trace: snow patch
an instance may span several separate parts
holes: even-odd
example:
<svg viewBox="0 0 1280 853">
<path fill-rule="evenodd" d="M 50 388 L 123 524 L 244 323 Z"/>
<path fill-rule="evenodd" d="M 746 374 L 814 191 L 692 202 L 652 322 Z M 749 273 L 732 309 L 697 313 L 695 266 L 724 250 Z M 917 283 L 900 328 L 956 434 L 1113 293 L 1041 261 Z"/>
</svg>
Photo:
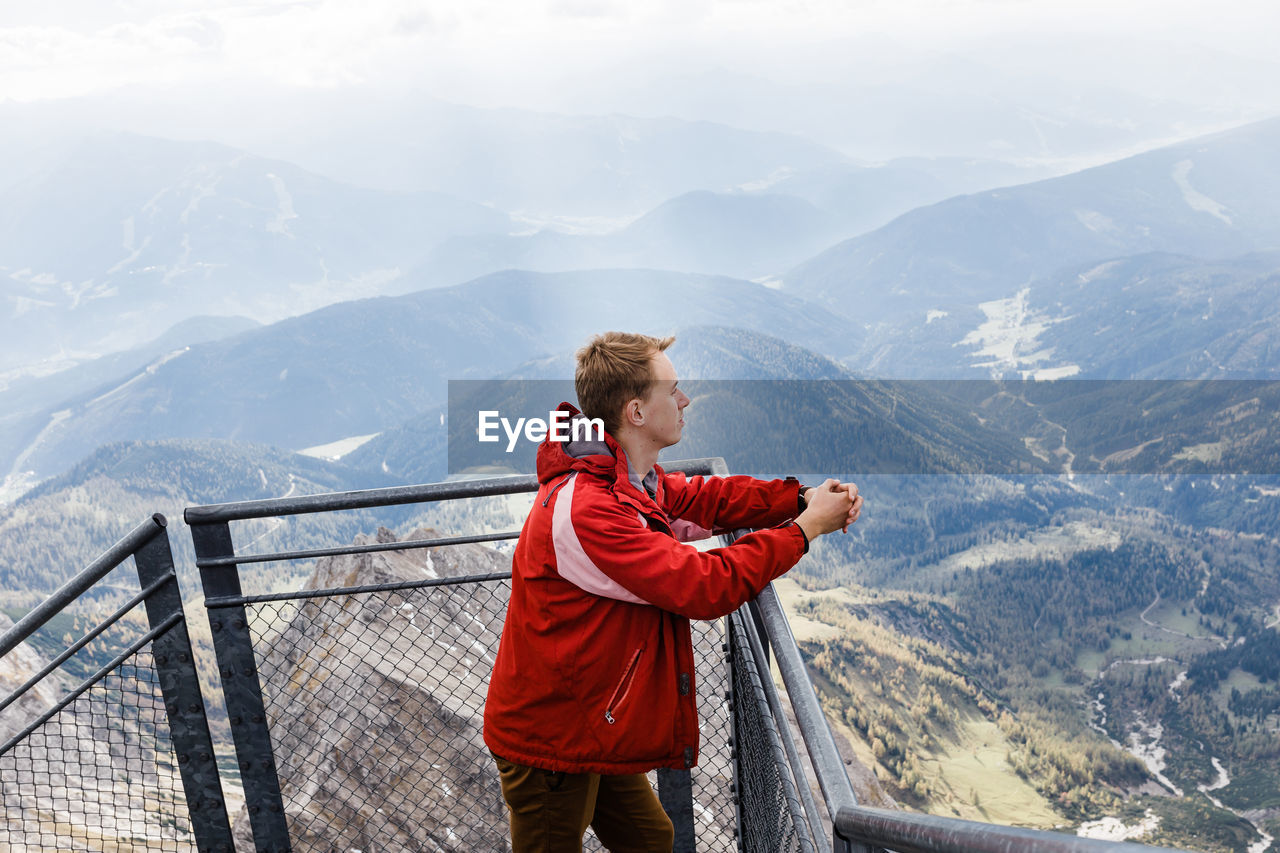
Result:
<svg viewBox="0 0 1280 853">
<path fill-rule="evenodd" d="M 20 471 L 6 475 L 0 485 L 0 506 L 12 503 L 40 482 L 39 478 L 31 471 Z"/>
<path fill-rule="evenodd" d="M 993 376 L 998 377 L 1010 371 L 1018 371 L 1023 379 L 1047 380 L 1067 377 L 1079 373 L 1079 366 L 1072 364 L 1052 367 L 1045 364 L 1052 356 L 1052 349 L 1038 348 L 1038 339 L 1041 333 L 1056 321 L 1031 311 L 1029 304 L 1030 287 L 1026 287 L 1010 298 L 980 303 L 979 307 L 986 317 L 985 321 L 963 338 L 958 345 L 979 347 L 973 354 L 973 366 L 989 368 Z"/>
<path fill-rule="evenodd" d="M 141 245 L 135 245 L 136 234 L 135 217 L 130 216 L 122 221 L 122 248 L 129 254 L 107 270 L 107 274 L 113 274 L 132 264 L 149 245 L 151 240 L 150 234 L 144 238 Z"/>
<path fill-rule="evenodd" d="M 1116 842 L 1145 837 L 1158 828 L 1161 819 L 1148 808 L 1143 819 L 1130 827 L 1116 817 L 1105 817 L 1098 820 L 1082 823 L 1076 836 Z"/>
<path fill-rule="evenodd" d="M 1234 225 L 1231 219 L 1225 212 L 1228 208 L 1193 188 L 1188 180 L 1188 176 L 1194 165 L 1191 160 L 1183 160 L 1176 164 L 1172 174 L 1172 178 L 1179 188 L 1188 206 L 1197 211 L 1207 213 L 1219 219 L 1229 225 Z"/>
<path fill-rule="evenodd" d="M 350 453 L 372 439 L 376 437 L 381 433 L 372 433 L 374 434 L 361 435 L 344 438 L 331 442 L 299 450 L 298 453 L 315 458 L 335 461 Z"/>
<path fill-rule="evenodd" d="M 293 200 L 282 179 L 273 173 L 269 173 L 265 176 L 271 182 L 276 198 L 278 207 L 275 219 L 267 224 L 266 228 L 269 232 L 282 234 L 286 236 L 293 236 L 288 226 L 289 220 L 299 218 L 293 206 Z"/>
<path fill-rule="evenodd" d="M 1076 210 L 1074 213 L 1078 221 L 1089 230 L 1098 233 L 1113 232 L 1117 230 L 1113 220 L 1109 217 L 1099 212 L 1090 210 Z"/>
<path fill-rule="evenodd" d="M 1082 284 L 1087 284 L 1097 279 L 1106 274 L 1119 265 L 1119 261 L 1109 261 L 1098 265 L 1085 272 L 1078 275 L 1078 279 Z"/>
<path fill-rule="evenodd" d="M 1185 796 L 1182 789 L 1172 782 L 1164 773 L 1166 766 L 1165 758 L 1166 750 L 1161 744 L 1163 733 L 1163 724 L 1158 721 L 1149 725 L 1140 714 L 1136 720 L 1136 730 L 1129 733 L 1127 750 L 1142 761 L 1152 775 L 1163 785 L 1179 797 Z"/>
<path fill-rule="evenodd" d="M 1181 698 L 1177 691 L 1188 681 L 1188 671 L 1179 672 L 1175 679 L 1167 686 L 1170 694 L 1176 701 L 1180 701 Z M 1216 758 L 1214 760 L 1216 765 Z"/>
<path fill-rule="evenodd" d="M 1211 762 L 1218 775 L 1213 783 L 1208 785 L 1199 785 L 1198 789 L 1205 793 L 1227 787 L 1230 783 L 1230 776 L 1217 757 L 1212 757 Z M 1214 802 L 1221 807 L 1222 804 Z"/>
</svg>

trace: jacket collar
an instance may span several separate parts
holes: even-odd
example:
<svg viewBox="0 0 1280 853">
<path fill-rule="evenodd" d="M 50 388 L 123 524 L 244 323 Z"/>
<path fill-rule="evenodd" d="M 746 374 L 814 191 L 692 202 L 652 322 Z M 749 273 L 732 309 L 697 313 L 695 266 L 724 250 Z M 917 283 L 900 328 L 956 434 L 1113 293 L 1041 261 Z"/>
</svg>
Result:
<svg viewBox="0 0 1280 853">
<path fill-rule="evenodd" d="M 661 508 L 663 491 L 662 482 L 663 470 L 658 464 L 642 478 L 632 468 L 622 447 L 610 433 L 604 431 L 603 440 L 554 441 L 549 431 L 537 451 L 537 470 L 539 482 L 544 483 L 570 472 L 586 472 L 610 481 L 612 490 L 619 499 L 640 511 L 665 517 Z M 568 412 L 571 422 L 587 419 L 576 407 L 563 401 L 556 410 Z"/>
</svg>

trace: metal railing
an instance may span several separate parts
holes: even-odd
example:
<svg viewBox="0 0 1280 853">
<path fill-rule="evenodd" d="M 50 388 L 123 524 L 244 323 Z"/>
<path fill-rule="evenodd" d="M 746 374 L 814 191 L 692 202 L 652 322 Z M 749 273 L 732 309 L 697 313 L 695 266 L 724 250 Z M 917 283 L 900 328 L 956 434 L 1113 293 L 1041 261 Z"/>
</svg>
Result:
<svg viewBox="0 0 1280 853">
<path fill-rule="evenodd" d="M 232 832 L 212 750 L 163 518 L 158 515 L 130 534 L 0 638 L 2 658 L 133 554 L 143 590 L 0 703 L 0 714 L 32 693 L 60 665 L 142 603 L 151 627 L 0 747 L 0 781 L 9 829 L 0 829 L 0 849 L 116 849 L 231 850 L 234 839 L 253 850 L 507 849 L 506 815 L 494 766 L 480 736 L 484 696 L 511 583 L 506 558 L 482 544 L 517 539 L 519 531 L 397 540 L 388 535 L 327 548 L 237 555 L 229 524 L 246 519 L 535 492 L 535 477 L 507 477 L 188 508 L 184 516 L 191 528 L 245 804 Z M 653 780 L 676 829 L 675 851 L 998 851 L 1031 850 L 1053 853 L 1137 853 L 1149 847 L 860 806 L 779 601 L 770 586 L 755 601 L 723 620 L 694 624 L 703 762 L 691 771 L 659 770 Z M 243 594 L 239 567 L 250 563 L 318 559 L 312 589 L 262 595 Z M 722 459 L 701 459 L 669 466 L 690 474 L 726 475 Z M 773 683 L 771 657 L 786 694 Z M 792 735 L 788 704 L 802 741 Z"/>
<path fill-rule="evenodd" d="M 763 628 L 769 651 L 773 653 L 818 783 L 833 823 L 831 839 L 834 851 L 866 851 L 883 849 L 909 853 L 1012 853 L 1016 851 L 1039 851 L 1043 853 L 1148 853 L 1165 849 L 1133 843 L 1099 840 L 1051 832 L 862 806 L 858 804 L 850 781 L 776 593 L 770 585 L 748 607 Z M 804 767 L 791 764 L 796 778 L 803 778 Z"/>
<path fill-rule="evenodd" d="M 257 850 L 500 849 L 507 844 L 506 814 L 495 769 L 480 733 L 483 704 L 509 591 L 509 562 L 481 544 L 517 539 L 519 532 L 425 538 L 406 541 L 363 541 L 347 546 L 243 555 L 235 552 L 229 524 L 247 519 L 536 492 L 536 477 L 498 478 L 189 508 L 184 516 L 192 530 L 246 803 L 247 829 Z M 700 623 L 694 632 L 705 747 L 703 761 L 694 771 L 658 770 L 654 775 L 659 797 L 676 826 L 676 850 L 733 851 L 735 819 L 729 749 L 730 718 L 725 633 L 720 623 Z M 319 589 L 264 595 L 244 595 L 238 565 L 318 558 Z M 415 563 L 400 556 L 399 570 L 379 583 L 333 582 L 351 576 L 352 560 L 364 566 L 364 580 L 389 553 L 431 549 Z M 688 474 L 710 474 L 714 460 L 691 460 L 672 467 Z"/>
<path fill-rule="evenodd" d="M 0 636 L 0 659 L 6 660 L 6 672 L 31 675 L 0 702 L 0 730 L 14 732 L 0 747 L 0 803 L 5 821 L 0 826 L 0 850 L 97 850 L 142 848 L 164 850 L 232 850 L 231 835 L 163 516 L 155 515 L 137 527 Z M 95 585 L 132 556 L 141 590 L 46 663 L 27 642 L 43 627 L 92 590 Z M 85 656 L 98 668 L 68 689 L 67 662 L 83 664 Z M 135 610 L 145 608 L 147 630 L 135 625 Z"/>
</svg>

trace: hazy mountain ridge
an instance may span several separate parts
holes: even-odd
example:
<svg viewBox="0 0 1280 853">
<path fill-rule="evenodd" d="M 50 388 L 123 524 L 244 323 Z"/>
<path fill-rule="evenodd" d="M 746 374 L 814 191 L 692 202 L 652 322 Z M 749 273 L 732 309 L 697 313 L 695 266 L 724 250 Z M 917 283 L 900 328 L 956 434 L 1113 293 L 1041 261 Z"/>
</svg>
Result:
<svg viewBox="0 0 1280 853">
<path fill-rule="evenodd" d="M 759 193 L 715 193 L 700 189 L 669 199 L 626 226 L 603 235 L 569 234 L 547 228 L 529 236 L 493 235 L 454 238 L 433 250 L 418 274 L 442 281 L 462 281 L 505 268 L 550 272 L 597 268 L 652 268 L 753 279 L 779 273 L 847 235 L 836 217 L 795 196 Z"/>
<path fill-rule="evenodd" d="M 855 309 L 865 315 L 864 325 L 910 318 L 923 323 L 927 311 L 945 311 L 1012 296 L 1021 287 L 1066 266 L 1149 252 L 1175 252 L 1209 258 L 1226 258 L 1280 246 L 1280 171 L 1275 168 L 1275 151 L 1280 149 L 1280 120 L 1270 120 L 1157 150 L 1062 177 L 956 198 L 907 213 L 877 231 L 849 240 L 798 266 L 785 276 L 785 287 L 848 313 Z"/>
<path fill-rule="evenodd" d="M 837 362 L 778 338 L 745 329 L 718 327 L 681 328 L 671 352 L 692 402 L 686 412 L 686 425 L 680 445 L 663 451 L 662 459 L 723 455 L 732 470 L 757 473 L 791 473 L 825 470 L 833 458 L 845 461 L 847 470 L 975 471 L 1024 465 L 1026 470 L 1053 470 L 1027 450 L 1020 438 L 993 425 L 984 426 L 956 400 L 927 387 L 888 386 L 871 380 L 858 380 Z M 447 462 L 459 467 L 466 461 L 532 473 L 536 447 L 526 442 L 509 454 L 501 445 L 491 451 L 469 442 L 475 423 L 446 422 L 443 409 L 432 409 L 373 439 L 342 459 L 345 463 L 416 480 L 443 479 Z M 550 410 L 563 399 L 573 400 L 572 356 L 567 353 L 523 365 L 510 372 L 513 381 L 460 390 L 451 403 L 469 412 L 467 393 L 483 393 L 483 405 L 511 415 Z M 446 459 L 452 429 L 452 439 L 473 450 Z M 550 395 L 544 400 L 529 399 L 536 394 Z"/>
<path fill-rule="evenodd" d="M 190 571 L 194 564 L 190 539 L 181 520 L 185 506 L 399 484 L 384 474 L 361 471 L 272 448 L 222 440 L 179 440 L 156 442 L 123 442 L 104 446 L 61 475 L 38 485 L 13 504 L 0 507 L 0 575 L 9 603 L 34 603 L 41 593 L 50 592 L 153 513 L 161 512 L 168 518 L 170 538 L 186 584 L 198 583 Z M 325 518 L 309 517 L 248 522 L 236 526 L 237 543 L 244 537 L 264 548 L 272 541 L 345 541 L 376 520 L 365 512 Z M 385 523 L 405 514 L 392 510 L 375 517 Z"/>
<path fill-rule="evenodd" d="M 1269 379 L 1278 375 L 1276 317 L 1280 310 L 1280 256 L 1273 251 L 1217 260 L 1203 260 L 1178 254 L 1153 253 L 1091 261 L 1061 269 L 1025 286 L 1011 296 L 944 311 L 931 311 L 923 320 L 908 318 L 867 331 L 862 351 L 849 362 L 893 375 L 938 376 L 993 376 L 1034 378 Z"/>
<path fill-rule="evenodd" d="M 834 356 L 844 355 L 843 321 L 829 312 L 818 312 L 798 299 L 752 283 L 727 278 L 638 270 L 604 270 L 550 275 L 509 271 L 451 288 L 432 289 L 404 296 L 343 303 L 225 340 L 201 344 L 141 375 L 126 377 L 111 391 L 85 394 L 48 408 L 42 434 L 21 451 L 22 468 L 52 474 L 106 441 L 179 437 L 222 437 L 299 448 L 380 431 L 444 402 L 446 379 L 490 378 L 527 359 L 618 324 L 617 305 L 630 304 L 627 326 L 662 334 L 683 323 L 728 322 L 756 329 L 770 328 L 784 337 L 811 339 Z M 24 446 L 12 438 L 2 444 Z"/>
<path fill-rule="evenodd" d="M 125 348 L 169 325 L 198 314 L 249 315 L 270 321 L 336 301 L 392 291 L 394 281 L 435 243 L 455 234 L 506 232 L 511 224 L 504 213 L 442 194 L 376 191 L 340 184 L 294 166 L 212 143 L 185 143 L 128 135 L 104 135 L 57 147 L 62 157 L 6 187 L 6 209 L 0 213 L 0 270 L 6 272 L 2 315 L 16 321 L 0 352 L 4 365 L 24 364 L 63 354 L 82 357 Z"/>
</svg>

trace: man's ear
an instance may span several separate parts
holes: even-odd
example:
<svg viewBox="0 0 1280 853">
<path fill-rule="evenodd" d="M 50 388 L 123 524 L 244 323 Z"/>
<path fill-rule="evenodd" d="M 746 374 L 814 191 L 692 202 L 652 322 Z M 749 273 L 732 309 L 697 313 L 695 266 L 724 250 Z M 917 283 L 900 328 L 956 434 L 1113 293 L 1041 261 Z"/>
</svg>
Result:
<svg viewBox="0 0 1280 853">
<path fill-rule="evenodd" d="M 623 412 L 623 423 L 632 426 L 642 426 L 644 422 L 644 416 L 642 410 L 642 401 L 638 398 L 633 398 L 624 405 Z"/>
</svg>

